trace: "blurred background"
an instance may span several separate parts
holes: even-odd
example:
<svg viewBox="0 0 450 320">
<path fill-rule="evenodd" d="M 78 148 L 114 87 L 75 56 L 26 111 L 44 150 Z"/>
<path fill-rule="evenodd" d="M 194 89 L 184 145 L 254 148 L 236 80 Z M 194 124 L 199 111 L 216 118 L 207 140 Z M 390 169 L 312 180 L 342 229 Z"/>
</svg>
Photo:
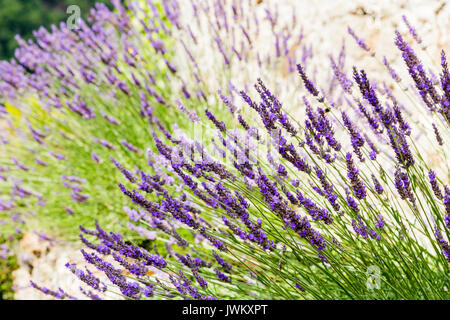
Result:
<svg viewBox="0 0 450 320">
<path fill-rule="evenodd" d="M 102 2 L 110 6 L 110 1 L 106 0 L 0 0 L 0 60 L 10 59 L 14 55 L 14 51 L 17 46 L 17 42 L 14 38 L 16 34 L 20 34 L 23 39 L 29 39 L 32 35 L 32 31 L 38 29 L 41 25 L 47 28 L 54 24 L 67 20 L 67 15 L 66 11 L 69 6 L 74 4 L 80 7 L 81 16 L 86 19 L 90 8 L 94 6 L 96 2 Z"/>
<path fill-rule="evenodd" d="M 348 68 L 354 65 L 359 67 L 363 66 L 373 78 L 385 76 L 384 70 L 362 51 L 347 34 L 347 26 L 351 26 L 359 36 L 364 37 L 371 48 L 376 48 L 377 54 L 384 56 L 400 70 L 405 70 L 398 51 L 393 44 L 394 30 L 400 28 L 405 31 L 402 21 L 402 15 L 406 16 L 424 39 L 425 44 L 429 49 L 430 60 L 439 61 L 441 49 L 450 50 L 450 1 L 446 0 L 314 0 L 253 0 L 257 2 L 295 2 L 302 9 L 297 12 L 298 22 L 305 26 L 304 35 L 314 46 L 314 60 L 317 65 L 329 66 L 329 53 L 338 52 L 345 41 L 347 58 L 349 62 Z M 68 261 L 82 263 L 82 258 L 75 244 L 64 246 L 49 246 L 47 242 L 40 241 L 36 235 L 31 233 L 24 236 L 17 249 L 18 255 L 9 255 L 7 259 L 1 259 L 2 253 L 1 244 L 8 240 L 0 238 L 0 299 L 48 299 L 36 290 L 29 288 L 29 281 L 33 279 L 49 287 L 60 286 L 68 291 L 72 287 L 78 291 L 78 282 L 74 281 L 63 264 Z M 111 0 L 0 0 L 0 60 L 11 59 L 17 46 L 15 35 L 20 34 L 23 39 L 33 38 L 33 31 L 42 26 L 46 28 L 68 19 L 67 8 L 71 5 L 79 5 L 81 16 L 84 20 L 96 2 L 102 2 L 111 7 Z M 280 11 L 289 13 L 290 7 L 281 5 Z"/>
<path fill-rule="evenodd" d="M 98 2 L 103 2 L 112 9 L 112 6 L 109 0 L 0 0 L 0 60 L 9 60 L 14 56 L 14 52 L 18 44 L 14 37 L 19 33 L 22 38 L 27 40 L 33 37 L 33 31 L 42 26 L 48 29 L 52 24 L 57 25 L 62 21 L 66 21 L 68 16 L 67 11 L 68 6 L 75 4 L 79 6 L 81 15 L 84 20 L 87 17 L 91 8 Z M 0 239 L 0 300 L 9 299 L 13 299 L 12 280 L 12 272 L 17 269 L 18 264 L 15 256 L 8 256 L 8 258 L 2 258 L 3 255 L 4 245 L 8 239 Z"/>
</svg>

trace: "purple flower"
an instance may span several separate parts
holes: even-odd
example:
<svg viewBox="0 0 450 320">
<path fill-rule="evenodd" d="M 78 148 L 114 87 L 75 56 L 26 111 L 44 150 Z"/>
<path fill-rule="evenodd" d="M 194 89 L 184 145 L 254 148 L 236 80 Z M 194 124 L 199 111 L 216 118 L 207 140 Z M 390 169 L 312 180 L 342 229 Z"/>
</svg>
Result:
<svg viewBox="0 0 450 320">
<path fill-rule="evenodd" d="M 393 110 L 394 110 L 394 114 L 395 116 L 400 129 L 401 129 L 402 133 L 406 135 L 410 135 L 411 131 L 411 129 L 409 125 L 404 119 L 400 109 L 397 103 L 397 102 L 394 101 Z"/>
<path fill-rule="evenodd" d="M 116 119 L 112 116 L 105 114 L 107 113 L 101 112 L 101 114 L 109 123 L 117 125 L 120 125 L 120 121 Z"/>
<path fill-rule="evenodd" d="M 307 90 L 314 96 L 318 97 L 319 93 L 319 92 L 314 85 L 308 78 L 305 73 L 301 64 L 297 64 L 297 69 L 300 75 Z M 323 102 L 324 98 L 318 98 L 319 102 Z"/>
<path fill-rule="evenodd" d="M 444 186 L 444 192 L 445 192 L 444 196 L 443 201 L 446 211 L 447 215 L 450 215 L 450 188 L 449 188 L 446 186 Z"/>
<path fill-rule="evenodd" d="M 359 215 L 358 215 L 356 220 L 352 218 L 352 225 L 355 232 L 359 235 L 360 235 L 365 239 L 369 238 L 369 237 L 373 239 L 379 240 L 381 239 L 377 232 L 368 228 Z"/>
<path fill-rule="evenodd" d="M 444 142 L 436 125 L 435 124 L 434 122 L 433 124 L 432 124 L 436 140 L 441 147 L 444 143 Z"/>
<path fill-rule="evenodd" d="M 211 267 L 211 263 L 207 263 L 207 262 L 200 258 L 194 258 L 192 257 L 188 254 L 184 255 L 176 253 L 175 254 L 175 255 L 179 261 L 189 268 L 194 270 L 198 270 L 200 268 L 207 267 Z"/>
<path fill-rule="evenodd" d="M 61 288 L 58 288 L 58 291 L 54 291 L 47 288 L 38 286 L 35 282 L 31 281 L 30 280 L 31 287 L 38 290 L 47 295 L 52 296 L 57 299 L 63 299 L 67 298 L 72 300 L 76 300 L 77 299 L 73 297 L 64 292 Z"/>
<path fill-rule="evenodd" d="M 210 120 L 221 132 L 225 132 L 226 131 L 226 127 L 224 122 L 222 121 L 218 121 L 211 112 L 207 109 L 205 109 L 205 113 Z"/>
<path fill-rule="evenodd" d="M 353 30 L 349 26 L 348 29 L 348 33 L 354 38 L 357 43 L 359 47 L 368 52 L 370 51 L 370 47 L 366 44 L 364 40 L 358 37 Z"/>
<path fill-rule="evenodd" d="M 397 83 L 401 82 L 401 78 L 399 77 L 397 73 L 391 66 L 387 60 L 385 56 L 383 56 L 383 63 L 386 67 L 390 73 L 391 76 Z"/>
<path fill-rule="evenodd" d="M 398 31 L 396 31 L 396 36 L 395 43 L 398 48 L 402 51 L 402 57 L 408 69 L 408 70 L 416 85 L 416 87 L 424 102 L 432 112 L 435 110 L 433 103 L 439 104 L 441 100 L 431 80 L 425 72 L 423 66 L 421 62 L 416 55 L 414 51 L 407 42 L 406 42 Z"/>
<path fill-rule="evenodd" d="M 418 44 L 421 44 L 422 42 L 422 40 L 418 35 L 415 28 L 410 24 L 405 15 L 402 15 L 402 19 L 408 28 L 409 33 L 411 34 Z M 425 48 L 424 46 L 423 48 Z"/>
<path fill-rule="evenodd" d="M 443 94 L 440 104 L 441 108 L 439 111 L 444 117 L 449 123 L 450 119 L 450 74 L 447 63 L 446 56 L 444 50 L 442 50 L 441 53 L 441 64 L 442 68 L 441 83 Z"/>
<path fill-rule="evenodd" d="M 430 183 L 432 187 L 432 189 L 435 195 L 438 199 L 443 199 L 443 196 L 441 191 L 437 183 L 436 178 L 435 172 L 433 170 L 429 170 L 428 175 Z"/>
<path fill-rule="evenodd" d="M 278 168 L 278 172 L 277 170 L 278 175 L 282 177 L 286 177 L 288 173 L 287 172 L 285 167 L 284 167 L 281 163 Z"/>
<path fill-rule="evenodd" d="M 347 203 L 352 210 L 353 212 L 357 213 L 359 212 L 359 208 L 357 203 L 353 197 L 352 197 L 348 194 L 346 199 L 347 201 Z"/>
<path fill-rule="evenodd" d="M 87 284 L 91 287 L 101 292 L 105 292 L 106 290 L 106 286 L 96 277 L 88 270 L 86 268 L 86 273 L 81 270 L 77 268 L 75 264 L 72 264 L 66 263 L 66 267 L 82 281 Z"/>
<path fill-rule="evenodd" d="M 331 66 L 333 70 L 335 78 L 337 79 L 343 90 L 349 94 L 353 94 L 351 88 L 353 84 L 347 77 L 346 75 L 340 68 L 336 63 L 332 56 L 331 55 L 329 56 L 330 60 Z"/>
<path fill-rule="evenodd" d="M 346 155 L 347 171 L 347 176 L 350 180 L 354 194 L 356 198 L 361 199 L 365 198 L 366 194 L 365 190 L 366 186 L 359 176 L 359 171 L 355 166 L 352 159 L 351 153 L 347 153 Z"/>
<path fill-rule="evenodd" d="M 379 124 L 377 118 L 367 110 L 367 109 L 358 99 L 357 103 L 359 107 L 359 111 L 364 115 L 368 122 L 371 128 L 374 132 L 378 132 Z"/>
<path fill-rule="evenodd" d="M 93 152 L 91 154 L 91 158 L 96 162 L 98 163 L 102 161 L 101 160 L 99 156 Z"/>
<path fill-rule="evenodd" d="M 104 139 L 99 139 L 95 137 L 93 138 L 94 142 L 96 142 L 100 144 L 108 149 L 113 150 L 115 150 L 115 146 L 106 140 Z"/>
<path fill-rule="evenodd" d="M 376 221 L 377 221 L 375 225 L 377 228 L 381 228 L 384 227 L 385 223 L 383 219 L 382 215 L 378 215 Z"/>
<path fill-rule="evenodd" d="M 88 194 L 82 194 L 77 191 L 73 191 L 75 192 L 72 192 L 71 196 L 73 200 L 74 201 L 78 203 L 83 203 L 87 201 L 90 197 Z"/>
<path fill-rule="evenodd" d="M 303 292 L 307 291 L 299 284 L 297 283 L 296 282 L 295 287 L 302 292 Z"/>
<path fill-rule="evenodd" d="M 214 257 L 218 263 L 218 264 L 222 266 L 226 272 L 231 272 L 232 266 L 232 265 L 223 259 L 214 251 L 212 252 Z"/>
<path fill-rule="evenodd" d="M 308 198 L 303 196 L 301 192 L 297 190 L 297 197 L 299 201 L 300 205 L 303 205 L 307 212 L 312 216 L 313 220 L 320 220 L 324 221 L 325 224 L 331 224 L 333 221 L 328 210 L 327 209 L 323 209 L 317 206 L 312 200 Z"/>
<path fill-rule="evenodd" d="M 377 194 L 381 195 L 382 194 L 384 190 L 377 178 L 376 178 L 374 174 L 371 175 L 374 184 L 374 188 L 377 193 Z"/>
<path fill-rule="evenodd" d="M 349 132 L 351 137 L 351 143 L 355 153 L 362 162 L 364 159 L 361 151 L 360 148 L 364 145 L 365 141 L 355 126 L 350 120 L 345 112 L 343 110 L 342 114 L 342 118 L 345 126 Z"/>
<path fill-rule="evenodd" d="M 12 157 L 11 159 L 14 164 L 20 169 L 24 171 L 29 171 L 29 169 L 26 165 L 21 162 L 16 159 L 18 158 Z"/>
<path fill-rule="evenodd" d="M 35 160 L 37 164 L 44 166 L 48 166 L 48 163 L 44 161 L 39 158 L 36 157 Z"/>
<path fill-rule="evenodd" d="M 192 270 L 192 272 L 195 278 L 199 285 L 203 288 L 207 288 L 208 284 L 206 280 L 195 270 Z"/>
<path fill-rule="evenodd" d="M 397 190 L 402 199 L 409 199 L 414 206 L 415 201 L 415 197 L 413 193 L 411 188 L 409 179 L 408 174 L 404 172 L 398 167 L 397 167 L 395 172 L 394 175 L 394 183 Z"/>
<path fill-rule="evenodd" d="M 442 252 L 446 258 L 447 261 L 450 262 L 450 244 L 443 238 L 442 234 L 438 228 L 436 226 L 435 231 L 435 233 L 434 234 L 438 243 L 441 248 Z"/>
<path fill-rule="evenodd" d="M 122 166 L 118 161 L 111 156 L 110 155 L 110 159 L 116 167 L 116 168 L 120 170 L 126 179 L 130 181 L 132 183 L 136 183 L 137 181 L 136 177 L 129 171 Z"/>
<path fill-rule="evenodd" d="M 121 144 L 126 147 L 126 149 L 132 152 L 136 152 L 135 153 L 139 152 L 139 149 L 124 139 L 122 141 L 121 139 Z"/>
<path fill-rule="evenodd" d="M 214 270 L 216 274 L 216 277 L 220 280 L 224 282 L 231 283 L 232 281 L 231 277 L 228 276 L 224 273 L 215 268 Z"/>
</svg>

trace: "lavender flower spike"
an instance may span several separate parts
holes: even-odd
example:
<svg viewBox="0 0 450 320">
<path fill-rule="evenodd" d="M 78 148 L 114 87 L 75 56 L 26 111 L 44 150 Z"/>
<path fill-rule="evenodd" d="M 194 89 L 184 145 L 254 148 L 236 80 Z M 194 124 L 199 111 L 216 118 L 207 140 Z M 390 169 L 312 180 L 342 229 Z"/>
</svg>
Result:
<svg viewBox="0 0 450 320">
<path fill-rule="evenodd" d="M 352 158 L 351 153 L 347 153 L 346 155 L 347 171 L 347 177 L 350 179 L 355 196 L 359 199 L 361 199 L 365 198 L 366 194 L 365 190 L 366 186 L 363 181 L 359 178 L 359 174 L 358 176 L 359 171 L 354 165 Z"/>
<path fill-rule="evenodd" d="M 117 168 L 118 169 L 121 171 L 125 178 L 127 178 L 131 183 L 135 183 L 137 182 L 136 178 L 130 171 L 126 169 L 115 159 L 111 156 L 110 155 L 110 159 Z"/>
<path fill-rule="evenodd" d="M 301 77 L 306 88 L 312 95 L 317 97 L 319 96 L 319 92 L 311 81 L 310 81 L 305 73 L 301 64 L 297 64 L 297 69 Z M 323 102 L 324 100 L 323 96 L 322 98 L 318 98 L 319 102 Z"/>
<path fill-rule="evenodd" d="M 422 39 L 420 37 L 417 33 L 415 28 L 410 24 L 406 16 L 404 15 L 402 15 L 402 19 L 407 27 L 408 27 L 408 30 L 411 35 L 415 40 L 418 44 L 420 44 L 422 43 Z M 424 46 L 421 48 L 425 49 L 426 47 Z"/>
<path fill-rule="evenodd" d="M 441 191 L 438 185 L 437 184 L 435 171 L 431 170 L 428 173 L 429 181 L 430 179 L 430 184 L 435 195 L 438 199 L 443 199 L 443 196 Z"/>
<path fill-rule="evenodd" d="M 368 52 L 370 51 L 370 47 L 366 44 L 364 40 L 358 37 L 353 30 L 349 26 L 348 29 L 348 33 L 354 38 L 357 43 L 359 47 Z"/>
</svg>

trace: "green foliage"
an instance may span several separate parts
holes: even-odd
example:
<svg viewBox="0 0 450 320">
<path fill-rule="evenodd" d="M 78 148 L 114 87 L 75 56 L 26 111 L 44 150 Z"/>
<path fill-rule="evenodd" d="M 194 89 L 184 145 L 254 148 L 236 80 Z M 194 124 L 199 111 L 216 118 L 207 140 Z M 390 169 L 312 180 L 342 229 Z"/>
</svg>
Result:
<svg viewBox="0 0 450 320">
<path fill-rule="evenodd" d="M 14 270 L 18 268 L 17 260 L 15 255 L 11 254 L 4 258 L 0 258 L 0 300 L 12 300 L 14 297 L 14 293 L 12 288 L 13 284 L 12 273 Z M 1 237 L 0 238 L 0 244 L 10 244 L 7 240 Z"/>
</svg>

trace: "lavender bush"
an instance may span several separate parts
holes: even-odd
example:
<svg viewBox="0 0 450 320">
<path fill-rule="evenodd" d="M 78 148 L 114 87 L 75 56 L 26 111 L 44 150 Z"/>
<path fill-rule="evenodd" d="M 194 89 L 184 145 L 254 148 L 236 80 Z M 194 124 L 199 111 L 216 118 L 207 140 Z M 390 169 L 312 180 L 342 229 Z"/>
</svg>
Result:
<svg viewBox="0 0 450 320">
<path fill-rule="evenodd" d="M 438 63 L 422 64 L 430 59 L 418 33 L 404 16 L 406 33 L 396 32 L 393 43 L 402 54 L 404 66 L 392 66 L 386 57 L 380 56 L 352 28 L 348 29 L 351 45 L 358 45 L 385 70 L 386 78 L 377 81 L 360 66 L 347 67 L 344 46 L 330 57 L 330 68 L 317 71 L 331 73 L 328 84 L 317 79 L 313 66 L 312 47 L 304 42 L 302 30 L 292 9 L 291 16 L 280 15 L 277 8 L 267 4 L 256 5 L 251 1 L 164 1 L 158 7 L 149 2 L 130 2 L 127 7 L 116 1 L 114 13 L 99 5 L 93 15 L 94 23 L 75 32 L 62 28 L 37 34 L 37 44 L 23 44 L 14 61 L 2 64 L 2 96 L 8 104 L 5 118 L 22 132 L 23 149 L 5 143 L 11 173 L 20 173 L 21 183 L 8 176 L 12 195 L 2 200 L 5 211 L 16 224 L 22 221 L 17 208 L 36 208 L 36 224 L 64 207 L 69 217 L 85 215 L 91 226 L 80 227 L 84 258 L 90 266 L 103 272 L 110 282 L 106 283 L 89 270 L 69 263 L 65 266 L 91 289 L 82 289 L 84 296 L 100 300 L 106 291 L 133 299 L 228 299 L 247 298 L 270 299 L 448 299 L 450 203 L 446 141 L 449 132 L 450 78 L 444 50 Z M 67 200 L 54 193 L 60 188 L 54 178 L 59 174 L 78 210 L 68 207 Z M 129 218 L 127 234 L 121 235 L 110 224 L 121 219 L 122 206 Z M 32 286 L 57 298 L 74 298 L 62 290 L 52 291 L 33 282 Z M 33 167 L 26 162 L 31 145 L 39 160 Z M 151 240 L 150 245 L 137 243 L 131 232 Z M 53 198 L 45 207 L 40 209 L 44 196 Z M 24 185 L 39 187 L 39 194 Z"/>
<path fill-rule="evenodd" d="M 141 20 L 141 25 L 132 28 L 129 13 L 118 3 L 117 12 L 110 12 L 104 5 L 98 4 L 92 12 L 89 24 L 82 22 L 79 30 L 69 30 L 64 23 L 50 31 L 41 28 L 35 34 L 37 41 L 25 43 L 18 38 L 21 47 L 16 51 L 16 59 L 10 62 L 2 61 L 2 97 L 4 101 L 4 141 L 2 153 L 2 166 L 3 190 L 13 195 L 2 199 L 2 207 L 14 211 L 17 218 L 13 220 L 7 219 L 10 233 L 23 233 L 31 229 L 51 235 L 72 239 L 76 238 L 78 225 L 88 223 L 95 217 L 110 226 L 118 225 L 118 218 L 126 216 L 123 211 L 124 202 L 120 200 L 113 181 L 121 175 L 114 167 L 140 162 L 148 139 L 146 112 L 150 110 L 156 98 L 164 105 L 163 96 L 170 92 L 160 80 L 168 71 L 168 67 L 156 63 L 150 37 L 157 37 L 161 48 L 169 43 L 162 43 L 166 37 L 154 27 L 147 36 L 142 29 L 148 22 L 144 16 Z M 159 24 L 166 20 L 161 9 L 155 8 L 152 22 Z M 178 115 L 172 110 L 171 114 L 159 112 L 161 121 L 166 115 L 172 119 Z M 136 130 L 130 131 L 126 119 L 133 119 Z M 135 84 L 142 81 L 142 87 L 138 89 Z M 114 214 L 105 214 L 106 210 Z"/>
</svg>

